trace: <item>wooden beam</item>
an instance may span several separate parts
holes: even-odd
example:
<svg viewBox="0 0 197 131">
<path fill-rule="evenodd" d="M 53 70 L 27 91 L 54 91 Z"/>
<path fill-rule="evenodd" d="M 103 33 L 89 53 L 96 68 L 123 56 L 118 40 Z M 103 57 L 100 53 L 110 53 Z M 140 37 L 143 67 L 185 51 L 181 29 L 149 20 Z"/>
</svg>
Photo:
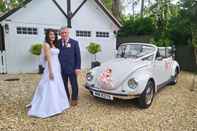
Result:
<svg viewBox="0 0 197 131">
<path fill-rule="evenodd" d="M 71 21 L 72 17 L 71 4 L 71 0 L 67 0 L 67 17 L 68 15 L 67 19 L 68 17 L 67 22 L 67 27 L 72 28 Z"/>
<path fill-rule="evenodd" d="M 84 0 L 74 12 L 72 15 L 73 18 L 76 14 L 86 2 L 88 0 Z"/>
<path fill-rule="evenodd" d="M 52 0 L 57 7 L 68 20 L 68 16 L 61 7 L 56 1 L 57 0 Z"/>
<path fill-rule="evenodd" d="M 63 14 L 67 19 L 67 27 L 72 28 L 72 20 L 71 22 L 72 19 L 77 13 L 86 2 L 88 0 L 84 0 L 74 12 L 75 13 L 72 13 L 71 8 L 71 0 L 67 0 L 67 14 L 66 14 L 59 4 L 55 1 L 57 0 L 52 0 L 57 7 Z"/>
</svg>

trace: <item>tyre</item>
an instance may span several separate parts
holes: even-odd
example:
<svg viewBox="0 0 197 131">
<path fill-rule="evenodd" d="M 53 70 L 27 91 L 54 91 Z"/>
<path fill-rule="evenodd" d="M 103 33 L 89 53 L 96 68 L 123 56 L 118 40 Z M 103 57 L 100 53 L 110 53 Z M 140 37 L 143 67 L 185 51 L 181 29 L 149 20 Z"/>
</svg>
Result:
<svg viewBox="0 0 197 131">
<path fill-rule="evenodd" d="M 139 98 L 139 104 L 140 108 L 148 108 L 152 103 L 154 96 L 154 82 L 151 80 L 149 80 L 145 88 L 145 89 Z"/>
<path fill-rule="evenodd" d="M 172 76 L 172 80 L 171 85 L 175 85 L 178 81 L 178 75 L 179 73 L 177 68 L 176 67 L 175 74 L 176 75 Z"/>
<path fill-rule="evenodd" d="M 92 96 L 94 96 L 92 91 L 89 91 Z"/>
</svg>

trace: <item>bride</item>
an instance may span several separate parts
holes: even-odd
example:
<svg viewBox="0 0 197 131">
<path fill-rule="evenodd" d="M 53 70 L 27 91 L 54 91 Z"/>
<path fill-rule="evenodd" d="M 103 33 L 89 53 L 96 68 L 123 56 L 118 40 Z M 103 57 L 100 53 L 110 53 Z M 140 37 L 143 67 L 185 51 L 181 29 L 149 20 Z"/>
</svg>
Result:
<svg viewBox="0 0 197 131">
<path fill-rule="evenodd" d="M 65 90 L 61 74 L 61 70 L 59 61 L 58 57 L 59 51 L 56 47 L 57 36 L 53 30 L 49 29 L 46 33 L 45 42 L 43 46 L 45 59 L 45 69 L 41 79 L 37 87 L 32 100 L 29 111 L 28 110 L 28 115 L 31 116 L 43 118 L 49 117 L 63 112 L 65 109 L 69 108 L 69 103 Z"/>
</svg>

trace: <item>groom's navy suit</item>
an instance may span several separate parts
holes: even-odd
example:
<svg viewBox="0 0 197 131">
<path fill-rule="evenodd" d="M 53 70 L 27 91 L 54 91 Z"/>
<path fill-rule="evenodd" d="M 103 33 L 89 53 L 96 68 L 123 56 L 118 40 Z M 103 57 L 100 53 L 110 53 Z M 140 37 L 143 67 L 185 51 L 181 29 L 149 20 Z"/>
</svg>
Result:
<svg viewBox="0 0 197 131">
<path fill-rule="evenodd" d="M 74 40 L 70 38 L 69 39 L 67 42 L 62 41 L 64 40 L 59 40 L 58 43 L 58 47 L 60 50 L 59 58 L 61 66 L 62 75 L 64 83 L 64 84 L 68 98 L 70 98 L 70 94 L 68 88 L 68 80 L 69 78 L 72 88 L 72 100 L 77 100 L 78 98 L 78 88 L 77 77 L 74 70 L 82 68 L 81 67 L 81 61 L 80 50 L 78 41 Z"/>
</svg>

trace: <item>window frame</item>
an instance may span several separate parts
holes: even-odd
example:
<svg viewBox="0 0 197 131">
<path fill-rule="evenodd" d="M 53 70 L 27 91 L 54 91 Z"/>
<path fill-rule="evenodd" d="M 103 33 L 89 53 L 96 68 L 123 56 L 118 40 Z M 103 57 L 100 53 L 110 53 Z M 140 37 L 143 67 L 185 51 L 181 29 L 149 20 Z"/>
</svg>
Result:
<svg viewBox="0 0 197 131">
<path fill-rule="evenodd" d="M 98 31 L 96 31 L 96 37 L 99 38 L 109 38 L 110 36 L 110 32 Z"/>
<path fill-rule="evenodd" d="M 76 30 L 75 34 L 76 32 L 76 37 L 85 37 L 83 38 L 87 37 L 85 38 L 90 37 L 92 36 L 92 32 L 87 30 Z"/>
<path fill-rule="evenodd" d="M 34 27 L 29 27 L 21 26 L 17 26 L 16 29 L 16 34 L 19 35 L 38 35 L 38 28 Z"/>
</svg>

